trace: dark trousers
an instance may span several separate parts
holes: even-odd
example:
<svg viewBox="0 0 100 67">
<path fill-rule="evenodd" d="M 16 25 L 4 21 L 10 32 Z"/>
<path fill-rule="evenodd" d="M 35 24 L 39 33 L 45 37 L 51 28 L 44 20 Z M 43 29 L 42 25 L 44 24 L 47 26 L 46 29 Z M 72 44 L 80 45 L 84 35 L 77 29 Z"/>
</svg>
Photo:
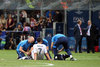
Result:
<svg viewBox="0 0 100 67">
<path fill-rule="evenodd" d="M 90 50 L 92 50 L 92 53 L 95 53 L 94 47 L 95 43 L 95 38 L 94 40 L 91 36 L 87 36 L 87 53 L 90 53 Z"/>
<path fill-rule="evenodd" d="M 19 59 L 25 56 L 25 54 L 23 52 L 17 51 L 18 57 L 17 59 Z"/>
<path fill-rule="evenodd" d="M 54 55 L 57 55 L 58 53 L 57 49 L 60 45 L 64 45 L 63 46 L 65 50 L 68 55 L 72 55 L 69 49 L 68 42 L 67 38 L 65 37 L 61 37 L 56 41 L 55 46 L 57 47 L 53 49 L 54 53 Z"/>
<path fill-rule="evenodd" d="M 77 48 L 79 45 L 79 53 L 82 53 L 81 47 L 82 41 L 82 36 L 79 38 L 75 38 L 76 40 L 75 49 L 75 53 L 77 53 Z"/>
</svg>

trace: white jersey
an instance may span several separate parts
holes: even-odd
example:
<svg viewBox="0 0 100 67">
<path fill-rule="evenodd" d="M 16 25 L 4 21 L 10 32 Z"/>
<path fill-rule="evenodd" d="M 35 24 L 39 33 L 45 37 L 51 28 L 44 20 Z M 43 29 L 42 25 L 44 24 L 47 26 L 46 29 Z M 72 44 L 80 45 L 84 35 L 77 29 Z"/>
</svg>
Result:
<svg viewBox="0 0 100 67">
<path fill-rule="evenodd" d="M 31 53 L 32 55 L 33 60 L 34 58 L 34 53 L 37 53 L 37 60 L 43 60 L 44 58 L 44 54 L 48 53 L 47 52 L 47 49 L 45 45 L 43 44 L 34 44 L 33 47 L 33 49 Z"/>
</svg>

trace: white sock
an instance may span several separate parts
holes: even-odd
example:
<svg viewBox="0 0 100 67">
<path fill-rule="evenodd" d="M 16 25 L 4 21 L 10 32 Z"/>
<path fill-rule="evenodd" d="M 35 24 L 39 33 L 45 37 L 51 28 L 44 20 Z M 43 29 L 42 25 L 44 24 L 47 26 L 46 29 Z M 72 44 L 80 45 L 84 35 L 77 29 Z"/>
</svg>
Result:
<svg viewBox="0 0 100 67">
<path fill-rule="evenodd" d="M 71 58 L 74 56 L 70 55 L 70 59 Z"/>
</svg>

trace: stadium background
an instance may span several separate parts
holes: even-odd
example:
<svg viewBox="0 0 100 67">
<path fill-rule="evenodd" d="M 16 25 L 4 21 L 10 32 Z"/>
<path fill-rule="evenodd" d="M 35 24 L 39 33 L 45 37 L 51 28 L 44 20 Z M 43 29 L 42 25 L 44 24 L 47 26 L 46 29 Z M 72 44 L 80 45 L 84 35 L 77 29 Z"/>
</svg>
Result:
<svg viewBox="0 0 100 67">
<path fill-rule="evenodd" d="M 26 10 L 28 14 L 33 11 L 35 12 L 39 11 L 41 16 L 45 16 L 44 13 L 49 10 L 56 11 L 56 10 L 60 10 L 61 13 L 62 11 L 63 17 L 63 21 L 61 22 L 53 22 L 53 27 L 51 28 L 43 28 L 42 31 L 33 31 L 34 33 L 35 38 L 39 37 L 37 36 L 42 36 L 42 37 L 47 39 L 49 41 L 49 45 L 50 45 L 50 41 L 52 36 L 57 33 L 67 34 L 65 35 L 67 35 L 69 39 L 69 43 L 67 44 L 69 44 L 71 49 L 74 50 L 75 40 L 73 36 L 73 29 L 78 19 L 81 19 L 83 23 L 82 27 L 85 32 L 87 24 L 88 19 L 92 20 L 92 22 L 96 25 L 98 30 L 99 30 L 99 34 L 98 39 L 99 40 L 97 44 L 99 44 L 99 50 L 100 48 L 100 7 L 99 9 L 100 5 L 99 6 L 100 2 L 99 0 L 48 0 L 50 1 L 46 0 L 0 0 L 0 14 L 5 13 L 3 14 L 12 13 L 15 11 L 17 13 L 16 20 L 17 18 L 17 23 L 20 22 L 20 11 L 22 10 Z M 1 43 L 0 48 L 3 49 L 3 48 L 6 43 L 6 32 L 14 33 L 15 35 L 14 40 L 15 46 L 16 44 L 16 40 L 17 36 L 16 34 L 20 32 L 6 31 L 4 31 L 1 38 L 3 38 L 2 42 Z M 86 50 L 86 39 L 84 34 L 84 37 L 82 41 L 82 49 L 85 50 Z"/>
</svg>

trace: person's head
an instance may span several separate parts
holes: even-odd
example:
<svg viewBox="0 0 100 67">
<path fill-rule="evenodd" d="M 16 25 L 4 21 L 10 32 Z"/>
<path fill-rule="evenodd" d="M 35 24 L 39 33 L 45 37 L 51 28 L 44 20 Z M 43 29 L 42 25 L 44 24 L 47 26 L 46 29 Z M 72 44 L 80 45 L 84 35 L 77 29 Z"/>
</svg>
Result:
<svg viewBox="0 0 100 67">
<path fill-rule="evenodd" d="M 39 20 L 43 20 L 43 19 L 42 15 L 39 19 Z"/>
<path fill-rule="evenodd" d="M 42 45 L 43 39 L 40 37 L 37 38 L 37 43 L 41 43 Z"/>
<path fill-rule="evenodd" d="M 4 15 L 2 13 L 1 18 L 4 19 Z"/>
<path fill-rule="evenodd" d="M 25 26 L 30 26 L 30 24 L 28 23 L 26 23 Z"/>
<path fill-rule="evenodd" d="M 81 22 L 83 21 L 79 20 L 76 22 L 80 25 L 83 23 Z"/>
<path fill-rule="evenodd" d="M 34 36 L 33 38 L 32 36 L 28 38 L 28 41 L 29 43 L 33 43 L 35 41 Z"/>
<path fill-rule="evenodd" d="M 61 13 L 57 10 L 56 13 L 57 14 Z"/>
<path fill-rule="evenodd" d="M 18 26 L 18 29 L 22 28 L 21 27 L 20 23 Z"/>
<path fill-rule="evenodd" d="M 92 24 L 91 20 L 88 20 L 88 25 L 91 25 Z"/>
</svg>

